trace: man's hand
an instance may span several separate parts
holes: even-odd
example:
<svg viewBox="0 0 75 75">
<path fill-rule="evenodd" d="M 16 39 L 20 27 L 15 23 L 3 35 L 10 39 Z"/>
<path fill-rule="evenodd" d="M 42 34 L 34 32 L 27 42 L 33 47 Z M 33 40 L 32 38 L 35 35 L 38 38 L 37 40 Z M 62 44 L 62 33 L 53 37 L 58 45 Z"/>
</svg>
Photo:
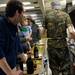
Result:
<svg viewBox="0 0 75 75">
<path fill-rule="evenodd" d="M 23 72 L 20 70 L 19 70 L 16 72 L 20 75 L 23 75 Z"/>
<path fill-rule="evenodd" d="M 15 71 L 13 70 L 6 75 L 23 75 L 23 72 L 20 70 L 16 71 L 15 69 Z"/>
</svg>

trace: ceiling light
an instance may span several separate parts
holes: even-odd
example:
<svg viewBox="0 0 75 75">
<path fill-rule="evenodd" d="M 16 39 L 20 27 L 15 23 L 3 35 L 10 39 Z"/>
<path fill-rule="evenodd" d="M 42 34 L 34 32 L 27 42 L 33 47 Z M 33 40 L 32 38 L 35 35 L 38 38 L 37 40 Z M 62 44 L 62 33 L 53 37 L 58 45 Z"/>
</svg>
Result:
<svg viewBox="0 0 75 75">
<path fill-rule="evenodd" d="M 23 8 L 25 9 L 23 10 L 34 9 L 36 8 L 33 6 L 28 6 Z"/>
<path fill-rule="evenodd" d="M 37 14 L 24 14 L 24 16 L 26 16 L 37 17 Z"/>
<path fill-rule="evenodd" d="M 30 2 L 22 2 L 24 6 L 25 5 L 30 5 L 32 3 Z M 6 4 L 0 4 L 0 7 L 6 7 Z"/>
<path fill-rule="evenodd" d="M 6 7 L 6 4 L 0 4 L 0 7 Z"/>
<path fill-rule="evenodd" d="M 42 22 L 39 20 L 35 20 L 36 24 L 38 22 Z"/>
<path fill-rule="evenodd" d="M 35 21 L 39 21 L 41 20 L 37 20 Z"/>
<path fill-rule="evenodd" d="M 74 7 L 75 3 L 75 0 L 72 0 L 72 4 Z"/>
<path fill-rule="evenodd" d="M 30 2 L 22 2 L 24 6 L 25 5 L 30 5 L 32 3 Z M 0 4 L 0 7 L 6 7 L 6 4 Z"/>
<path fill-rule="evenodd" d="M 37 17 L 32 17 L 33 20 L 38 19 Z"/>
<path fill-rule="evenodd" d="M 63 9 L 64 8 L 66 7 L 66 0 L 61 0 L 60 3 Z"/>
<path fill-rule="evenodd" d="M 43 25 L 38 25 L 40 27 Z"/>
<path fill-rule="evenodd" d="M 37 16 L 37 14 L 30 14 L 30 16 Z"/>
<path fill-rule="evenodd" d="M 40 22 L 38 22 L 35 24 L 42 25 L 42 23 Z"/>
<path fill-rule="evenodd" d="M 23 5 L 30 5 L 32 3 L 30 2 L 23 2 L 22 1 Z"/>
</svg>

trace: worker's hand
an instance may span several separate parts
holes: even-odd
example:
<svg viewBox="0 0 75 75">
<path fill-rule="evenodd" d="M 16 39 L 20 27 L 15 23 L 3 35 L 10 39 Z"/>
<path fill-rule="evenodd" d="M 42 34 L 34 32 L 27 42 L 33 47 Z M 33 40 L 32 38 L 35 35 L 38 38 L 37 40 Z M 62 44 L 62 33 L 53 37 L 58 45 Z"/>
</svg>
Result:
<svg viewBox="0 0 75 75">
<path fill-rule="evenodd" d="M 71 32 L 70 34 L 70 38 L 75 40 L 75 32 Z"/>
</svg>

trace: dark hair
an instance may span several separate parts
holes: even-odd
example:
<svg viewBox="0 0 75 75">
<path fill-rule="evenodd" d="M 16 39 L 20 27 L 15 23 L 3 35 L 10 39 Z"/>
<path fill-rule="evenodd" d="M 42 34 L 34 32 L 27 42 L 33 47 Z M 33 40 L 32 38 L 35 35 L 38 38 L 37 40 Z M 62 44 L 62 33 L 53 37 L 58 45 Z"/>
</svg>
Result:
<svg viewBox="0 0 75 75">
<path fill-rule="evenodd" d="M 6 11 L 6 16 L 9 17 L 13 17 L 15 14 L 17 9 L 20 14 L 23 10 L 23 6 L 21 2 L 17 0 L 11 0 L 7 3 L 6 9 L 5 13 Z"/>
</svg>

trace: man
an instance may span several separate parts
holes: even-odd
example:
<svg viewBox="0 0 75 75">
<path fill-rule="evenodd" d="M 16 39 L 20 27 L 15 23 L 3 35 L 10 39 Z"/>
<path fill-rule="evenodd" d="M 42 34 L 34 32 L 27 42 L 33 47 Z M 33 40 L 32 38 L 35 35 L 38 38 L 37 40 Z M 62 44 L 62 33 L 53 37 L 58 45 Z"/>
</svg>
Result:
<svg viewBox="0 0 75 75">
<path fill-rule="evenodd" d="M 21 48 L 19 39 L 17 33 L 17 23 L 19 22 L 19 18 L 22 17 L 23 13 L 23 8 L 22 3 L 16 0 L 10 0 L 7 4 L 5 13 L 6 13 L 5 17 L 0 17 L 0 75 L 18 75 L 22 72 L 19 70 L 18 72 L 16 69 L 16 64 L 17 52 L 19 54 L 18 57 L 23 58 L 21 59 L 25 60 L 24 55 L 24 54 Z"/>
<path fill-rule="evenodd" d="M 47 35 L 48 39 L 47 43 L 48 49 L 47 47 L 49 59 L 49 64 L 52 71 L 52 75 L 60 75 L 58 74 L 62 73 L 62 75 L 71 75 L 70 70 L 70 64 L 71 64 L 70 60 L 69 51 L 67 47 L 66 36 L 67 38 L 66 28 L 68 28 L 70 32 L 73 36 L 74 37 L 75 37 L 75 33 L 71 30 L 70 29 L 72 25 L 69 15 L 62 11 L 61 10 L 62 7 L 61 6 L 59 2 L 59 0 L 56 2 L 54 1 L 50 4 L 52 5 L 52 9 L 51 9 L 46 12 L 45 21 L 45 26 L 47 30 Z"/>
</svg>

